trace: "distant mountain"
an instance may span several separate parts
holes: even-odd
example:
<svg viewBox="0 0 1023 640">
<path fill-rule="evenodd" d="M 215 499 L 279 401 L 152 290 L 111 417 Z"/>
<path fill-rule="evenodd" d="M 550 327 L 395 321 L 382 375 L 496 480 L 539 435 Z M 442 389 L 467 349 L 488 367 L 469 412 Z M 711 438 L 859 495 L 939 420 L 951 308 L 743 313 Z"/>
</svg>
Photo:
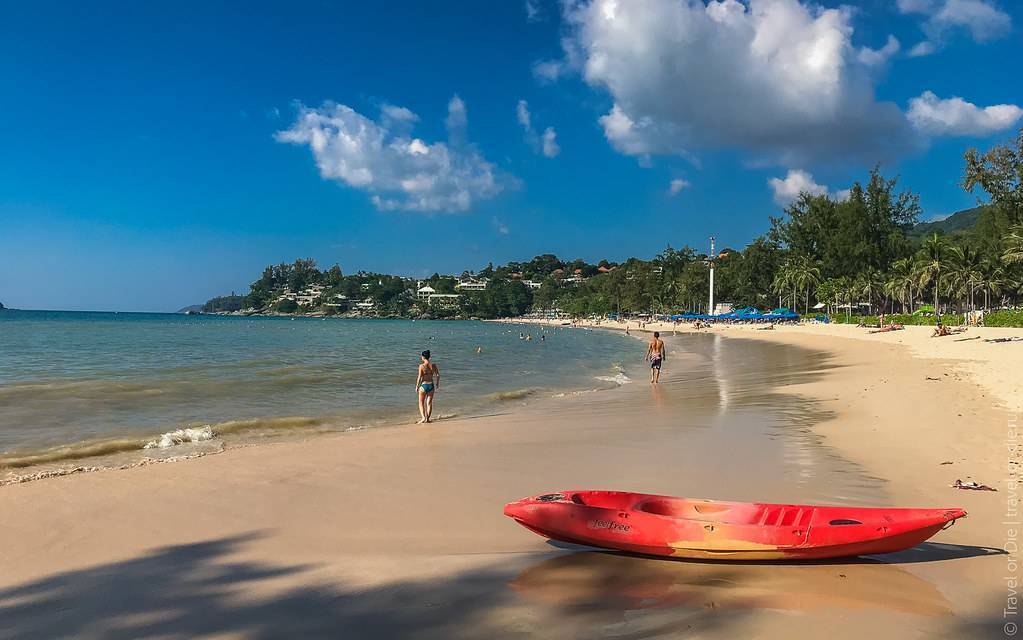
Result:
<svg viewBox="0 0 1023 640">
<path fill-rule="evenodd" d="M 177 313 L 198 313 L 202 312 L 203 305 L 200 304 L 196 305 L 192 305 L 184 307 L 178 310 Z"/>
<path fill-rule="evenodd" d="M 959 211 L 942 220 L 929 222 L 920 222 L 914 226 L 909 235 L 915 237 L 921 237 L 936 233 L 946 235 L 968 232 L 976 225 L 985 207 L 980 206 Z"/>
</svg>

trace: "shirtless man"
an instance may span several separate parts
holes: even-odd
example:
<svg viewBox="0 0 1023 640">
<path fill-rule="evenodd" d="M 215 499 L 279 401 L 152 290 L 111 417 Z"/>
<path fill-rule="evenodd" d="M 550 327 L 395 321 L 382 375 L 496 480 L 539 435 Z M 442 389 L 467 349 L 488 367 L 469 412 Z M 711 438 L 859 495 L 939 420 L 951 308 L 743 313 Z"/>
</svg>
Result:
<svg viewBox="0 0 1023 640">
<path fill-rule="evenodd" d="M 650 361 L 651 369 L 651 383 L 658 384 L 662 364 L 665 360 L 665 347 L 663 342 L 659 336 L 659 332 L 654 331 L 652 340 L 648 344 L 645 359 Z"/>
<path fill-rule="evenodd" d="M 422 362 L 418 367 L 418 373 L 416 383 L 416 389 L 418 393 L 418 403 L 421 420 L 416 424 L 430 423 L 434 393 L 439 388 L 440 376 L 438 367 L 430 361 L 431 353 L 429 349 L 421 353 Z"/>
</svg>

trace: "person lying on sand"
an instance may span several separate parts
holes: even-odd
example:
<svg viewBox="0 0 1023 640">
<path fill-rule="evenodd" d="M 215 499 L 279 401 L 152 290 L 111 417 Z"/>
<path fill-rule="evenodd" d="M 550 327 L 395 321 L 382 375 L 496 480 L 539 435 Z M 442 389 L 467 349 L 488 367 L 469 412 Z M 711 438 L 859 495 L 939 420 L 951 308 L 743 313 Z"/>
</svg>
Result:
<svg viewBox="0 0 1023 640">
<path fill-rule="evenodd" d="M 868 332 L 872 334 L 888 332 L 904 329 L 903 325 L 896 323 L 874 330 Z"/>
<path fill-rule="evenodd" d="M 948 327 L 940 323 L 936 327 L 931 337 L 942 337 L 951 335 L 951 332 Z"/>
</svg>

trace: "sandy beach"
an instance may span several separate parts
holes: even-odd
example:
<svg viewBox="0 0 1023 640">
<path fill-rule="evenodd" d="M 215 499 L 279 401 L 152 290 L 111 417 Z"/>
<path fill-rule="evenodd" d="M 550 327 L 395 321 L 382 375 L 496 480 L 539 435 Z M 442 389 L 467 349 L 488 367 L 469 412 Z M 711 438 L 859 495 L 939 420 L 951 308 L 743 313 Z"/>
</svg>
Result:
<svg viewBox="0 0 1023 640">
<path fill-rule="evenodd" d="M 1011 438 L 1021 396 L 1016 370 L 1023 344 L 928 339 L 924 328 L 874 335 L 849 327 L 804 326 L 763 331 L 732 327 L 669 337 L 663 384 L 654 388 L 639 377 L 615 390 L 541 399 L 495 415 L 239 448 L 195 460 L 48 479 L 0 488 L 0 638 L 72 637 L 551 637 L 777 637 L 784 633 L 827 633 L 829 637 L 1001 637 L 1011 556 L 1000 551 L 1012 539 L 1005 509 L 1014 502 L 1018 450 Z M 967 508 L 971 516 L 919 548 L 881 558 L 836 563 L 739 565 L 641 559 L 548 544 L 501 515 L 503 503 L 528 495 L 569 488 L 609 488 L 723 499 Z M 991 484 L 998 492 L 961 491 L 949 487 L 957 478 Z M 1018 335 L 1019 330 L 971 330 L 962 337 Z"/>
</svg>

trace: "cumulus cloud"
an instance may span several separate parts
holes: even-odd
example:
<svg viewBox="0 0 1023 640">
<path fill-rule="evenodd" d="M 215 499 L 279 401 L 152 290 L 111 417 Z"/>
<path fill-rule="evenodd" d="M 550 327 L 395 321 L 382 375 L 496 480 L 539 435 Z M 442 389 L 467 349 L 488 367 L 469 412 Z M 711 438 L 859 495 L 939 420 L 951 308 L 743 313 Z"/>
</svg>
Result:
<svg viewBox="0 0 1023 640">
<path fill-rule="evenodd" d="M 954 136 L 982 136 L 1013 127 L 1023 116 L 1023 109 L 1016 105 L 1008 104 L 994 105 L 982 108 L 959 97 L 942 99 L 929 90 L 911 100 L 907 116 L 914 126 L 923 133 L 933 136 L 945 135 Z"/>
<path fill-rule="evenodd" d="M 419 117 L 408 109 L 386 104 L 381 107 L 380 117 L 375 122 L 344 104 L 328 102 L 317 108 L 299 105 L 296 119 L 290 127 L 274 134 L 278 142 L 309 146 L 322 177 L 366 192 L 379 210 L 400 210 L 430 212 L 443 211 L 452 212 L 467 211 L 475 201 L 493 197 L 503 189 L 494 165 L 487 161 L 475 147 L 466 142 L 467 115 L 464 102 L 456 96 L 449 102 L 447 120 L 448 140 L 429 143 L 410 134 Z"/>
<path fill-rule="evenodd" d="M 658 0 L 627 2 L 621 0 L 584 0 L 568 3 L 564 10 L 567 35 L 562 44 L 564 59 L 534 64 L 535 76 L 553 81 L 569 70 L 580 73 L 590 85 L 608 91 L 614 104 L 600 120 L 608 141 L 620 152 L 632 155 L 677 154 L 702 146 L 728 146 L 750 150 L 760 158 L 789 163 L 799 160 L 860 152 L 874 160 L 882 149 L 900 149 L 911 142 L 912 131 L 898 106 L 875 100 L 873 68 L 897 51 L 898 42 L 892 38 L 880 49 L 858 48 L 852 44 L 851 9 L 830 9 L 797 0 L 750 0 L 748 6 L 736 0 Z"/>
<path fill-rule="evenodd" d="M 549 126 L 539 135 L 533 126 L 532 116 L 526 100 L 519 100 L 516 109 L 517 120 L 524 132 L 526 142 L 538 153 L 542 153 L 545 157 L 552 158 L 560 154 L 560 147 L 556 140 L 556 132 L 554 127 Z"/>
<path fill-rule="evenodd" d="M 848 189 L 830 192 L 827 186 L 818 184 L 810 173 L 797 169 L 790 169 L 784 178 L 769 178 L 768 183 L 773 193 L 774 201 L 781 206 L 786 206 L 796 200 L 802 192 L 816 195 L 830 195 L 833 199 L 841 201 L 848 199 L 850 191 Z"/>
<path fill-rule="evenodd" d="M 877 66 L 883 64 L 900 50 L 900 42 L 893 35 L 889 35 L 885 45 L 879 49 L 872 49 L 868 47 L 862 47 L 857 56 L 860 62 L 868 66 Z"/>
<path fill-rule="evenodd" d="M 669 185 L 668 192 L 668 196 L 675 196 L 684 189 L 690 186 L 690 182 L 684 179 L 677 178 L 671 180 Z"/>
<path fill-rule="evenodd" d="M 976 42 L 987 42 L 1007 35 L 1011 29 L 1011 18 L 990 0 L 898 0 L 897 5 L 900 12 L 906 14 L 917 14 L 924 17 L 921 27 L 927 39 L 910 49 L 910 56 L 919 56 L 928 55 L 937 51 L 951 33 L 957 30 L 966 30 Z"/>
</svg>

